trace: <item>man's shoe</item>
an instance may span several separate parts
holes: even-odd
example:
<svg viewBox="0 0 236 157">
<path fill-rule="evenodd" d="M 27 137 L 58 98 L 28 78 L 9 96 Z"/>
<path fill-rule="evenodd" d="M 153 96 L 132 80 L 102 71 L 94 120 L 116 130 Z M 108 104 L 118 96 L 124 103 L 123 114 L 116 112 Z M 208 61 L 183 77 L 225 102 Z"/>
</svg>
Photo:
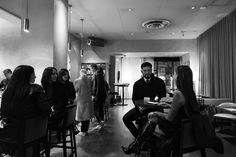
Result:
<svg viewBox="0 0 236 157">
<path fill-rule="evenodd" d="M 92 129 L 96 131 L 101 131 L 103 127 L 101 127 L 103 126 L 99 124 L 98 126 L 97 124 L 97 126 Z"/>
<path fill-rule="evenodd" d="M 74 127 L 74 132 L 76 136 L 80 131 L 76 125 Z"/>
</svg>

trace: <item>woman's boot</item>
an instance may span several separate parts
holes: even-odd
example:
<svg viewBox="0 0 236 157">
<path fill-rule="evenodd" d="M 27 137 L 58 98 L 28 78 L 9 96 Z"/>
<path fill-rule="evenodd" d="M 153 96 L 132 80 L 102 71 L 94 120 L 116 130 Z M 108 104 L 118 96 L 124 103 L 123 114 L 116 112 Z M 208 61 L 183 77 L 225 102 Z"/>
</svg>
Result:
<svg viewBox="0 0 236 157">
<path fill-rule="evenodd" d="M 153 123 L 149 121 L 148 122 L 144 128 L 141 134 L 127 147 L 121 146 L 121 147 L 124 152 L 124 153 L 129 154 L 133 153 L 137 153 L 139 152 L 141 148 L 140 148 L 143 142 L 146 138 L 150 137 L 151 134 L 155 128 L 156 124 Z"/>
</svg>

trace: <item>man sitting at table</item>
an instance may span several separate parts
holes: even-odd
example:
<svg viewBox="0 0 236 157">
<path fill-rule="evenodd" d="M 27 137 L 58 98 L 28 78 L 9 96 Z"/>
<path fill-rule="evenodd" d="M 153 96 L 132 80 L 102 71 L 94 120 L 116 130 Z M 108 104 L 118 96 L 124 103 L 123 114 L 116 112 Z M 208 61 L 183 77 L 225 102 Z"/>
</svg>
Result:
<svg viewBox="0 0 236 157">
<path fill-rule="evenodd" d="M 145 107 L 142 107 L 138 106 L 137 101 L 142 100 L 146 97 L 150 98 L 150 100 L 154 100 L 157 96 L 159 101 L 161 98 L 166 96 L 166 89 L 165 84 L 163 80 L 159 78 L 154 76 L 152 72 L 152 67 L 151 63 L 147 62 L 143 62 L 145 63 L 142 63 L 141 68 L 142 78 L 135 82 L 133 89 L 132 99 L 135 106 L 135 107 L 126 113 L 123 117 L 123 121 L 126 126 L 134 137 L 136 138 L 138 135 L 138 130 L 134 124 L 133 121 L 137 120 L 140 116 L 146 115 L 150 112 L 154 111 L 154 109 L 145 109 Z"/>
</svg>

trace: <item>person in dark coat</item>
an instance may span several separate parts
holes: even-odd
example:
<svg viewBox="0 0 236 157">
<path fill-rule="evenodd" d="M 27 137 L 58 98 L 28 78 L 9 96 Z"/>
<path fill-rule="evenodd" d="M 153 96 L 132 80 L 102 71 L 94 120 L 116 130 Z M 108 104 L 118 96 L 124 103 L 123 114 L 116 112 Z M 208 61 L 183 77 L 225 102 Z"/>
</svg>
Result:
<svg viewBox="0 0 236 157">
<path fill-rule="evenodd" d="M 102 67 L 99 67 L 94 76 L 92 84 L 92 92 L 93 100 L 94 104 L 95 116 L 99 124 L 93 129 L 99 130 L 98 131 L 102 129 L 102 124 L 104 120 L 104 107 L 105 101 L 107 97 L 107 93 L 109 89 L 108 83 L 106 81 L 104 77 L 104 73 Z"/>
<path fill-rule="evenodd" d="M 135 83 L 133 87 L 133 90 L 132 99 L 135 106 L 135 107 L 126 113 L 123 117 L 123 121 L 126 126 L 135 138 L 137 138 L 138 134 L 138 130 L 134 124 L 133 123 L 133 122 L 143 115 L 145 115 L 154 110 L 145 110 L 137 105 L 136 101 L 143 100 L 145 96 L 146 98 L 147 96 L 150 100 L 154 100 L 156 96 L 159 99 L 166 96 L 166 89 L 165 84 L 163 80 L 157 77 L 154 77 L 153 73 L 152 72 L 152 65 L 148 62 L 144 62 L 141 66 L 141 71 L 143 76 L 137 81 Z"/>
<path fill-rule="evenodd" d="M 44 69 L 41 80 L 41 84 L 43 88 L 44 89 L 47 96 L 47 98 L 51 107 L 55 106 L 56 102 L 57 102 L 55 94 L 56 90 L 55 88 L 56 88 L 57 79 L 58 75 L 57 73 L 57 69 L 53 67 L 48 67 Z"/>
<path fill-rule="evenodd" d="M 60 101 L 57 95 L 58 91 L 57 92 L 58 81 L 57 83 L 58 76 L 57 69 L 53 67 L 48 67 L 44 69 L 41 80 L 41 85 L 42 85 L 47 97 L 49 104 L 50 105 L 53 112 L 52 113 L 49 120 L 49 127 L 55 128 L 59 127 L 58 126 L 62 121 L 63 117 L 63 113 L 60 112 L 56 110 L 55 109 L 57 105 Z"/>
<path fill-rule="evenodd" d="M 2 96 L 1 109 L 0 117 L 1 115 L 1 121 L 0 138 L 4 137 L 9 139 L 14 140 L 18 139 L 18 135 L 20 127 L 19 126 L 22 119 L 26 119 L 41 116 L 49 116 L 51 110 L 44 91 L 42 87 L 38 84 L 34 84 L 35 78 L 34 68 L 30 66 L 26 65 L 19 65 L 14 71 L 6 89 Z M 10 148 L 5 148 L 8 146 L 4 146 L 0 145 L 0 153 L 11 153 L 15 152 Z"/>
<path fill-rule="evenodd" d="M 69 72 L 67 69 L 61 69 L 58 74 L 58 79 L 57 92 L 57 96 L 60 100 L 61 105 L 54 106 L 59 110 L 64 110 L 67 105 L 69 104 L 73 104 L 76 97 L 76 94 L 75 89 L 73 84 L 74 83 L 70 81 L 70 77 Z"/>
</svg>

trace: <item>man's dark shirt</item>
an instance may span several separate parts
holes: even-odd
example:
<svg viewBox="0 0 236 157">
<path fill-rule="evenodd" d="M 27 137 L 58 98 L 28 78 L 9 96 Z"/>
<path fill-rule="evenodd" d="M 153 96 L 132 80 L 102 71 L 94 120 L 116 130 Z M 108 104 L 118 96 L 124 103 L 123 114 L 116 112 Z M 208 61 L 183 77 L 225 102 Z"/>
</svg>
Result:
<svg viewBox="0 0 236 157">
<path fill-rule="evenodd" d="M 8 79 L 3 79 L 0 84 L 0 91 L 2 88 L 4 91 L 9 81 Z"/>
<path fill-rule="evenodd" d="M 145 96 L 150 98 L 150 100 L 154 100 L 154 99 L 157 95 L 159 99 L 166 96 L 166 89 L 165 84 L 163 80 L 157 77 L 152 76 L 149 82 L 150 83 L 146 83 L 144 79 L 145 78 L 142 78 L 135 82 L 134 86 L 133 87 L 133 93 L 132 97 L 133 103 L 136 100 L 143 100 Z"/>
</svg>

